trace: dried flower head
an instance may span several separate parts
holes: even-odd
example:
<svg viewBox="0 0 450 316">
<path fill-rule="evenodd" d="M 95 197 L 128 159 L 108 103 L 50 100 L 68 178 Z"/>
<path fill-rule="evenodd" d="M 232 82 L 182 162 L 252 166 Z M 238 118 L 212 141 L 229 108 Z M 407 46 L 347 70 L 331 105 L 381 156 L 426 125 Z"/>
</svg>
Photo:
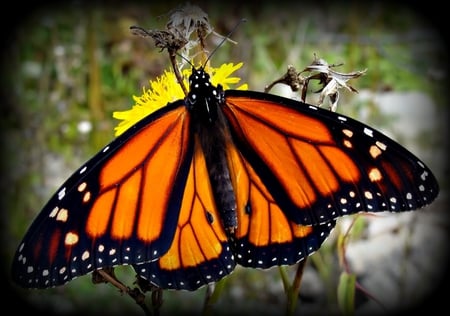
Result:
<svg viewBox="0 0 450 316">
<path fill-rule="evenodd" d="M 198 36 L 204 37 L 212 32 L 212 28 L 210 24 L 208 19 L 208 15 L 201 9 L 197 5 L 186 4 L 178 9 L 173 10 L 170 14 L 169 20 L 166 26 L 168 30 L 174 33 L 179 33 L 183 38 L 188 39 L 190 38 L 192 33 L 195 32 L 199 33 Z"/>
</svg>

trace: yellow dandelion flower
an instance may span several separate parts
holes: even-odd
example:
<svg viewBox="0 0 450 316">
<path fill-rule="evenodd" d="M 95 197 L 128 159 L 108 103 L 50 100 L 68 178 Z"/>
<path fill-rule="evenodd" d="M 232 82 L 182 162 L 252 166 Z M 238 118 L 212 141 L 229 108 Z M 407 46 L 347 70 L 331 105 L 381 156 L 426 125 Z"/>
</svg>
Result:
<svg viewBox="0 0 450 316">
<path fill-rule="evenodd" d="M 233 88 L 229 85 L 233 85 L 239 83 L 240 79 L 239 77 L 230 77 L 230 75 L 242 67 L 243 63 L 242 62 L 235 65 L 231 63 L 221 65 L 219 69 L 211 69 L 211 83 L 216 86 L 219 84 L 221 84 L 225 90 Z M 247 84 L 244 84 L 236 88 L 239 90 L 247 90 L 248 88 Z"/>
<path fill-rule="evenodd" d="M 165 71 L 161 76 L 150 82 L 150 89 L 143 88 L 143 94 L 140 96 L 133 96 L 135 103 L 131 109 L 123 111 L 117 111 L 113 113 L 113 117 L 121 121 L 115 128 L 115 135 L 118 136 L 142 119 L 155 111 L 170 103 L 185 97 L 183 90 L 179 84 L 173 71 Z M 239 83 L 240 77 L 230 77 L 231 74 L 242 67 L 243 63 L 239 63 L 235 65 L 231 63 L 221 65 L 218 69 L 210 67 L 207 70 L 211 77 L 211 84 L 216 85 L 221 84 L 224 89 L 231 89 L 233 85 Z M 185 86 L 188 86 L 187 78 L 191 75 L 192 69 L 185 69 L 183 72 Z M 248 84 L 243 84 L 235 89 L 248 90 Z"/>
</svg>

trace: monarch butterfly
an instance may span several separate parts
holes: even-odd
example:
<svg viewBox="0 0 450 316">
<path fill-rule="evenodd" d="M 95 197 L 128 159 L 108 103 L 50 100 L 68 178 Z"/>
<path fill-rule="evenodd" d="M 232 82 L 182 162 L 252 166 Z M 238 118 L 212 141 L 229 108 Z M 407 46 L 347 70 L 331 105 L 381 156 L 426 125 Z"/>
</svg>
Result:
<svg viewBox="0 0 450 316">
<path fill-rule="evenodd" d="M 317 250 L 331 232 L 338 217 L 364 211 L 374 212 L 383 211 L 399 212 L 418 209 L 432 202 L 439 192 L 438 183 L 429 168 L 413 154 L 396 142 L 370 127 L 349 117 L 300 102 L 270 94 L 251 91 L 227 90 L 212 85 L 208 74 L 203 67 L 193 68 L 189 81 L 190 89 L 186 98 L 174 102 L 147 116 L 114 140 L 77 170 L 52 197 L 32 224 L 16 252 L 12 268 L 13 280 L 23 287 L 43 288 L 61 285 L 77 277 L 102 268 L 120 265 L 132 265 L 139 276 L 160 288 L 194 290 L 206 284 L 218 281 L 232 272 L 236 265 L 259 268 L 294 264 Z"/>
</svg>

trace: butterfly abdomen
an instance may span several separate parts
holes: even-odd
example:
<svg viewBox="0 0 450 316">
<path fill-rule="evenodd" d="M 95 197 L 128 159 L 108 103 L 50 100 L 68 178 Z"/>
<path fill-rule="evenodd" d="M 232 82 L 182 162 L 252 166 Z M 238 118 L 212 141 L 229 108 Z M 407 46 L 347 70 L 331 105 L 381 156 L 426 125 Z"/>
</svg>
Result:
<svg viewBox="0 0 450 316">
<path fill-rule="evenodd" d="M 233 231 L 237 225 L 236 204 L 236 200 L 227 163 L 225 152 L 225 145 L 222 143 L 223 139 L 214 137 L 215 142 L 207 141 L 203 138 L 200 142 L 204 151 L 206 163 L 216 205 L 221 215 L 222 223 L 224 227 L 227 231 Z"/>
</svg>

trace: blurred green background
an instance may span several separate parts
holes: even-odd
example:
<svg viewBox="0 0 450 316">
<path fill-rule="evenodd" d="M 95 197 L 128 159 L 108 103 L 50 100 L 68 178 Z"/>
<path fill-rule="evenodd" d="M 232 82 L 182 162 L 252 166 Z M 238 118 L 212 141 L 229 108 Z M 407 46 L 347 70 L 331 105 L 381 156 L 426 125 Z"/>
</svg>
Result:
<svg viewBox="0 0 450 316">
<path fill-rule="evenodd" d="M 118 122 L 112 118 L 112 112 L 130 108 L 133 104 L 132 95 L 141 95 L 143 87 L 169 67 L 168 55 L 156 49 L 151 41 L 131 34 L 128 27 L 136 25 L 149 29 L 164 29 L 168 12 L 183 3 L 169 0 L 161 3 L 136 2 L 89 5 L 77 1 L 66 4 L 51 4 L 36 6 L 12 24 L 13 28 L 5 30 L 7 40 L 1 55 L 2 137 L 2 185 L 2 260 L 7 279 L 12 257 L 27 228 L 50 196 L 72 172 L 113 138 L 113 128 Z M 447 197 L 448 171 L 444 154 L 447 150 L 448 82 L 448 57 L 442 31 L 418 9 L 380 2 L 359 4 L 355 2 L 320 3 L 306 2 L 298 3 L 254 4 L 205 2 L 198 5 L 209 15 L 210 22 L 216 32 L 225 36 L 242 17 L 247 19 L 231 37 L 239 44 L 225 43 L 212 58 L 212 65 L 217 66 L 225 62 L 245 62 L 238 74 L 254 90 L 263 90 L 264 86 L 283 75 L 290 63 L 300 70 L 312 62 L 315 54 L 331 63 L 345 63 L 335 70 L 346 72 L 368 69 L 366 75 L 349 83 L 359 91 L 359 96 L 343 90 L 337 111 L 361 120 L 370 125 L 387 133 L 412 150 L 434 170 L 442 189 L 439 203 L 430 207 L 443 208 Z M 22 290 L 12 286 L 11 290 L 33 308 L 49 309 L 62 314 L 102 313 L 107 314 L 143 314 L 133 301 L 109 285 L 92 285 L 88 275 L 77 279 L 65 286 L 41 291 Z M 253 304 L 263 301 L 270 306 L 266 311 L 283 313 L 283 299 L 279 277 L 276 268 L 266 272 L 238 269 L 229 279 L 218 306 L 226 306 L 235 301 L 243 302 L 241 310 L 253 311 Z M 407 96 L 415 93 L 431 102 L 432 108 L 421 108 L 435 119 L 421 133 L 411 133 L 416 127 L 413 123 L 406 127 L 412 130 L 395 129 L 399 114 L 386 113 L 378 105 L 375 98 L 393 94 Z M 322 295 L 319 303 L 328 308 L 327 313 L 336 313 L 335 291 L 340 269 L 335 252 L 335 239 L 331 239 L 317 255 L 321 260 L 311 260 L 313 270 L 322 263 L 322 281 L 332 293 Z M 201 310 L 205 288 L 195 292 L 165 292 L 166 304 L 162 312 L 187 309 Z M 124 268 L 118 272 L 131 285 L 133 277 L 132 271 Z M 211 51 L 217 44 L 220 38 L 210 35 L 208 44 Z M 272 92 L 287 94 L 286 90 L 278 87 Z M 402 104 L 402 108 L 408 109 L 408 104 Z"/>
</svg>

